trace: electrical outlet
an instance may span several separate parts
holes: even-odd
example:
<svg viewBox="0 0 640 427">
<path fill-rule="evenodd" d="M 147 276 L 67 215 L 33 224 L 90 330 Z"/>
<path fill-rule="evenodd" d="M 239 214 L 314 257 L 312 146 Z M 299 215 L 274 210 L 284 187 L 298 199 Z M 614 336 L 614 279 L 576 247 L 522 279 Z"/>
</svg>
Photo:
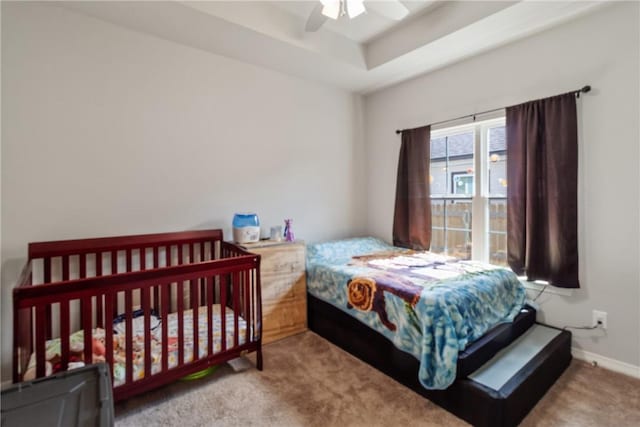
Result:
<svg viewBox="0 0 640 427">
<path fill-rule="evenodd" d="M 592 319 L 593 325 L 597 325 L 599 324 L 603 329 L 607 329 L 607 313 L 602 311 L 594 310 L 593 309 L 592 315 Z"/>
</svg>

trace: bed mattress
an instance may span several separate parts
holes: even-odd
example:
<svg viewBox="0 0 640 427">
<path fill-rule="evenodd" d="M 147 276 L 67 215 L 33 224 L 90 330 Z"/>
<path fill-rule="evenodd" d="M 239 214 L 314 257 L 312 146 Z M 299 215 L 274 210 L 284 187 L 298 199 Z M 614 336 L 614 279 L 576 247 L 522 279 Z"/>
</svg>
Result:
<svg viewBox="0 0 640 427">
<path fill-rule="evenodd" d="M 457 379 L 458 354 L 496 325 L 512 323 L 524 306 L 525 290 L 515 274 L 507 269 L 471 261 L 461 261 L 428 252 L 414 252 L 394 247 L 374 238 L 358 238 L 312 245 L 307 249 L 307 285 L 309 294 L 330 304 L 360 321 L 392 342 L 395 347 L 412 355 L 420 362 L 418 377 L 424 388 L 431 389 L 446 389 Z"/>
<path fill-rule="evenodd" d="M 113 381 L 114 387 L 124 384 L 126 376 L 126 320 L 114 325 L 113 344 Z M 137 317 L 132 320 L 133 366 L 133 381 L 145 378 L 144 317 Z M 151 337 L 151 363 L 152 374 L 160 373 L 162 366 L 162 323 L 160 318 L 153 315 L 150 317 Z M 168 367 L 172 368 L 178 366 L 178 334 L 179 330 L 178 313 L 170 313 L 167 318 L 168 352 Z M 183 312 L 184 362 L 193 361 L 194 340 L 193 335 L 193 311 L 190 309 Z M 206 306 L 200 306 L 198 312 L 198 359 L 207 356 L 209 338 Z M 61 354 L 61 341 L 59 337 L 46 342 L 46 376 L 58 371 Z M 70 335 L 71 362 L 69 368 L 83 366 L 84 338 L 84 330 L 79 330 Z M 219 304 L 213 304 L 212 309 L 213 338 L 212 343 L 214 353 L 222 351 L 222 328 Z M 234 311 L 226 306 L 225 311 L 226 348 L 234 347 Z M 94 344 L 93 363 L 106 361 L 104 355 L 95 352 L 96 342 L 104 346 L 105 330 L 101 328 L 96 328 L 91 331 Z M 238 343 L 241 345 L 245 343 L 247 325 L 244 319 L 238 315 Z M 35 353 L 32 353 L 23 381 L 35 378 Z"/>
</svg>

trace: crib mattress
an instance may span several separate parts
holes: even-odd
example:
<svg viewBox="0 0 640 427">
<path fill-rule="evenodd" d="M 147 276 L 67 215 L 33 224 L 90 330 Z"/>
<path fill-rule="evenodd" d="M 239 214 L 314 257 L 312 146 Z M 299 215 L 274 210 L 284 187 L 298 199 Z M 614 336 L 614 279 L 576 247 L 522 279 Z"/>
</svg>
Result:
<svg viewBox="0 0 640 427">
<path fill-rule="evenodd" d="M 113 343 L 113 381 L 114 387 L 124 384 L 126 380 L 126 320 L 114 326 Z M 145 367 L 144 334 L 145 330 L 144 317 L 137 317 L 132 320 L 132 329 L 133 381 L 145 378 Z M 152 315 L 150 319 L 151 335 L 151 373 L 156 374 L 162 370 L 162 323 L 160 318 Z M 178 334 L 179 330 L 178 313 L 170 313 L 167 318 L 168 354 L 168 367 L 172 368 L 178 366 Z M 184 363 L 190 362 L 194 359 L 193 311 L 190 309 L 183 312 Z M 200 306 L 198 312 L 198 358 L 208 356 L 208 338 L 207 306 Z M 61 341 L 59 337 L 46 342 L 46 376 L 58 371 L 61 354 Z M 79 330 L 70 335 L 70 343 L 71 359 L 69 369 L 85 365 L 74 361 L 82 361 L 84 349 L 84 330 Z M 222 351 L 222 328 L 219 304 L 213 304 L 212 309 L 212 317 L 213 337 L 212 341 L 213 353 Z M 235 330 L 233 310 L 226 306 L 225 313 L 225 334 L 226 348 L 234 347 Z M 247 323 L 242 317 L 238 315 L 238 345 L 245 344 Z M 35 353 L 32 353 L 23 380 L 33 379 L 35 375 Z M 105 329 L 96 328 L 92 330 L 92 338 L 103 344 L 105 340 Z M 94 351 L 92 363 L 105 362 L 104 355 L 98 354 Z"/>
</svg>

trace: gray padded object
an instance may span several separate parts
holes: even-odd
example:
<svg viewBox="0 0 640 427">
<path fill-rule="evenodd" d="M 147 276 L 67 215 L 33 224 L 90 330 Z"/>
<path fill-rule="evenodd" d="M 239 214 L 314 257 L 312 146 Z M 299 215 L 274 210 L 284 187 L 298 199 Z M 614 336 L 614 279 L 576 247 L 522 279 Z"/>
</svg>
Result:
<svg viewBox="0 0 640 427">
<path fill-rule="evenodd" d="M 114 411 L 111 382 L 107 365 L 100 363 L 65 372 L 60 372 L 48 377 L 12 385 L 1 392 L 1 423 L 2 427 L 75 426 L 91 426 L 108 427 L 114 425 Z"/>
</svg>

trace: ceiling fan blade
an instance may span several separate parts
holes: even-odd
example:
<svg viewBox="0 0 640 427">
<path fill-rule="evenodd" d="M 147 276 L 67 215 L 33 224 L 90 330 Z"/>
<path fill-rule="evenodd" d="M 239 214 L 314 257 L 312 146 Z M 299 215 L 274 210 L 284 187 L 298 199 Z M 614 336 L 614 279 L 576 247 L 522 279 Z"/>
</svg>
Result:
<svg viewBox="0 0 640 427">
<path fill-rule="evenodd" d="M 311 13 L 306 23 L 305 27 L 305 31 L 310 32 L 314 32 L 318 30 L 326 21 L 328 17 L 322 14 L 323 4 L 318 2 Z"/>
<path fill-rule="evenodd" d="M 393 20 L 400 20 L 407 16 L 409 10 L 398 0 L 388 0 L 384 1 L 365 1 L 365 7 L 370 10 L 378 14 Z"/>
</svg>

